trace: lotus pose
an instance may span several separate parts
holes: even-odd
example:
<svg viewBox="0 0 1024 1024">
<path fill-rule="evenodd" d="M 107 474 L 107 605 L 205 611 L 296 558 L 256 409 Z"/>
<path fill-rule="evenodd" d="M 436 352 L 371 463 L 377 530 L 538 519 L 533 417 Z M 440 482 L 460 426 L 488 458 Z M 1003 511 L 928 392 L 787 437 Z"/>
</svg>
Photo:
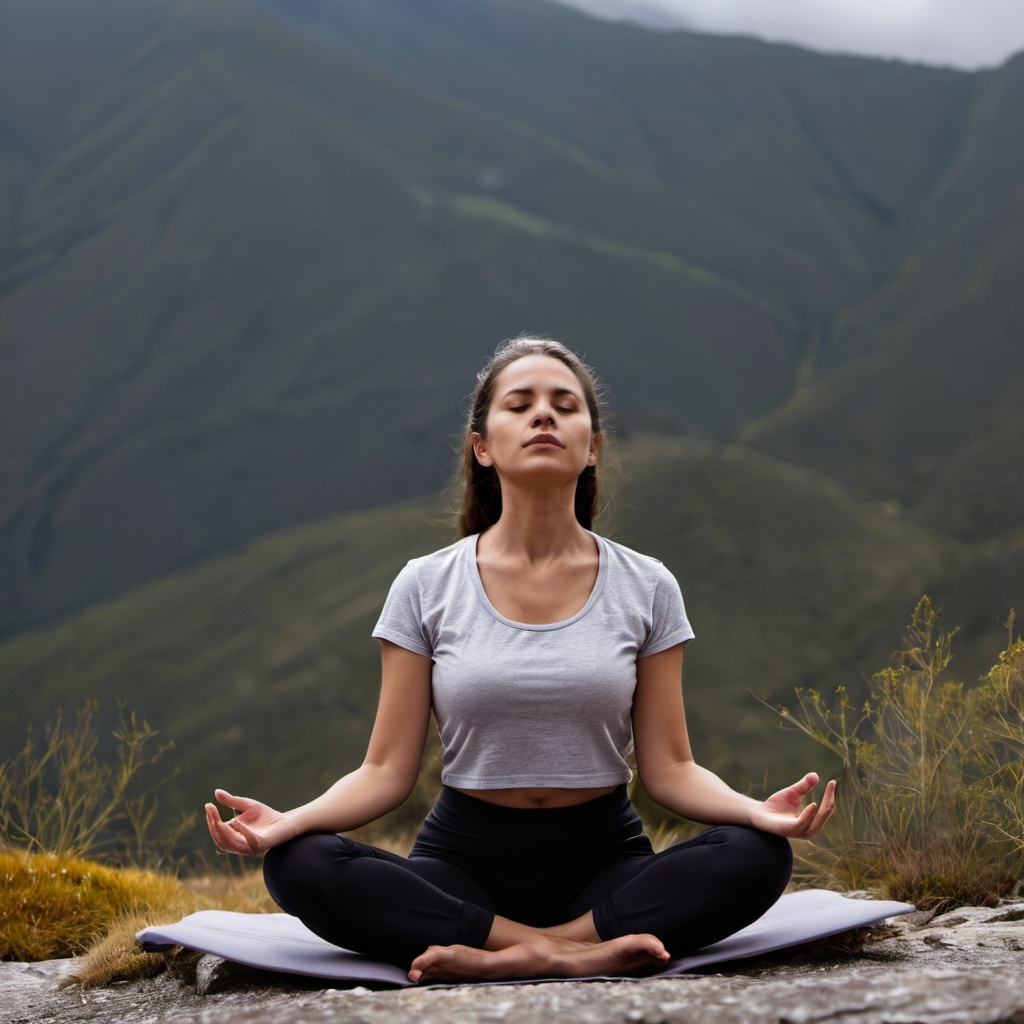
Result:
<svg viewBox="0 0 1024 1024">
<path fill-rule="evenodd" d="M 214 804 L 206 804 L 208 827 L 220 851 L 265 856 L 264 877 L 275 902 L 329 942 L 406 967 L 411 981 L 650 972 L 663 962 L 722 939 L 758 918 L 782 893 L 792 870 L 788 837 L 814 837 L 834 810 L 834 782 L 827 783 L 820 803 L 803 803 L 819 780 L 813 772 L 761 802 L 740 794 L 694 761 L 688 740 L 681 689 L 683 649 L 693 636 L 677 581 L 660 562 L 592 533 L 601 440 L 599 396 L 592 371 L 572 351 L 548 339 L 521 338 L 503 345 L 478 378 L 464 440 L 460 541 L 408 563 L 395 580 L 373 635 L 382 643 L 382 683 L 378 710 L 365 761 L 315 800 L 287 812 L 217 789 L 215 798 L 237 814 L 225 822 Z M 432 708 L 440 730 L 443 788 L 407 859 L 340 836 L 398 807 L 411 793 L 420 768 Z M 649 797 L 672 812 L 712 826 L 696 837 L 655 854 L 627 794 L 631 756 Z"/>
</svg>

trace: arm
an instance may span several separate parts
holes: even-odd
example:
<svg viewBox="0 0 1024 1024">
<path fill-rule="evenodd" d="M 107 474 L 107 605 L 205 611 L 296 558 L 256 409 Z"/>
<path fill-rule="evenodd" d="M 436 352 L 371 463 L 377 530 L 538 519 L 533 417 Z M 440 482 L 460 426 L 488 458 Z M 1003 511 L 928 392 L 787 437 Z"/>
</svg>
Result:
<svg viewBox="0 0 1024 1024">
<path fill-rule="evenodd" d="M 256 801 L 217 790 L 216 799 L 239 812 L 238 816 L 225 823 L 214 804 L 206 804 L 207 823 L 215 844 L 221 851 L 255 855 L 303 833 L 349 831 L 376 819 L 402 804 L 413 791 L 419 771 L 429 723 L 431 700 L 431 659 L 382 640 L 382 685 L 375 722 L 365 759 L 360 767 L 339 779 L 320 797 L 282 814 Z"/>
<path fill-rule="evenodd" d="M 638 771 L 645 788 L 653 800 L 679 816 L 710 824 L 744 824 L 781 835 L 808 838 L 818 833 L 834 808 L 834 782 L 828 783 L 820 806 L 814 803 L 801 807 L 803 798 L 817 784 L 818 776 L 811 772 L 799 782 L 773 795 L 763 802 L 739 794 L 714 774 L 695 763 L 689 744 L 681 687 L 683 643 L 637 661 L 637 682 L 633 707 L 633 729 Z"/>
</svg>

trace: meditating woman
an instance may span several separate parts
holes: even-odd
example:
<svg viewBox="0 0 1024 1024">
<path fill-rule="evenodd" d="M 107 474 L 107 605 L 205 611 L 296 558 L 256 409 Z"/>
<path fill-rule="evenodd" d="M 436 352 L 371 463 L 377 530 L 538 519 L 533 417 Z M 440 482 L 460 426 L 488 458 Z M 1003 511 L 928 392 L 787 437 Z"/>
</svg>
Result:
<svg viewBox="0 0 1024 1024">
<path fill-rule="evenodd" d="M 756 919 L 775 902 L 789 880 L 792 861 L 787 837 L 814 837 L 834 810 L 834 781 L 827 784 L 820 803 L 802 804 L 819 779 L 812 773 L 762 802 L 740 794 L 693 761 L 680 691 L 683 649 L 693 636 L 677 582 L 660 562 L 592 533 L 602 435 L 597 387 L 591 370 L 571 351 L 551 340 L 522 338 L 505 344 L 479 376 L 463 446 L 464 489 L 458 543 L 408 563 L 395 580 L 374 633 L 382 646 L 382 684 L 376 720 L 364 763 L 317 798 L 287 813 L 217 789 L 216 799 L 237 813 L 227 822 L 207 803 L 208 829 L 220 851 L 265 855 L 264 876 L 274 901 L 331 943 L 406 967 L 411 980 L 585 975 L 652 971 L 665 961 L 721 939 Z M 420 768 L 432 707 L 440 729 L 443 788 L 407 859 L 340 836 L 393 810 L 410 795 Z M 694 838 L 655 854 L 627 794 L 631 754 L 648 795 L 671 812 L 713 826 Z"/>
</svg>

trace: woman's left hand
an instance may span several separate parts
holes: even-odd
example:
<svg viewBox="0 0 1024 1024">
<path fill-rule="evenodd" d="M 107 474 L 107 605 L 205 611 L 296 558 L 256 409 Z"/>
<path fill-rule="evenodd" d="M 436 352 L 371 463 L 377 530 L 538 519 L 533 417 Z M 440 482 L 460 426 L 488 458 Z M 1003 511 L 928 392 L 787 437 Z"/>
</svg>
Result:
<svg viewBox="0 0 1024 1024">
<path fill-rule="evenodd" d="M 808 839 L 818 835 L 835 809 L 835 780 L 827 782 L 820 804 L 814 802 L 803 807 L 803 799 L 818 784 L 819 776 L 811 771 L 798 782 L 775 793 L 752 810 L 750 824 L 763 831 L 787 837 Z"/>
</svg>

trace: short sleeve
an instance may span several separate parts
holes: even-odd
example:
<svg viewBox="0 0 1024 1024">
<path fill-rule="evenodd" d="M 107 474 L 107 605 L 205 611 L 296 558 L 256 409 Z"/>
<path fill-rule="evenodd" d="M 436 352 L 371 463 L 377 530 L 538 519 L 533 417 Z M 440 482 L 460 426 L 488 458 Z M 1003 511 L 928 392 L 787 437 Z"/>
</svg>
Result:
<svg viewBox="0 0 1024 1024">
<path fill-rule="evenodd" d="M 646 640 L 637 653 L 637 657 L 644 657 L 658 653 L 675 645 L 694 638 L 695 635 L 688 620 L 680 588 L 674 576 L 663 565 L 659 565 L 659 575 L 652 602 L 651 628 Z"/>
<path fill-rule="evenodd" d="M 401 571 L 392 584 L 379 619 L 372 632 L 372 636 L 389 641 L 414 653 L 430 657 L 433 653 L 431 641 L 424 626 L 421 608 L 421 595 L 415 565 L 411 560 Z"/>
</svg>

